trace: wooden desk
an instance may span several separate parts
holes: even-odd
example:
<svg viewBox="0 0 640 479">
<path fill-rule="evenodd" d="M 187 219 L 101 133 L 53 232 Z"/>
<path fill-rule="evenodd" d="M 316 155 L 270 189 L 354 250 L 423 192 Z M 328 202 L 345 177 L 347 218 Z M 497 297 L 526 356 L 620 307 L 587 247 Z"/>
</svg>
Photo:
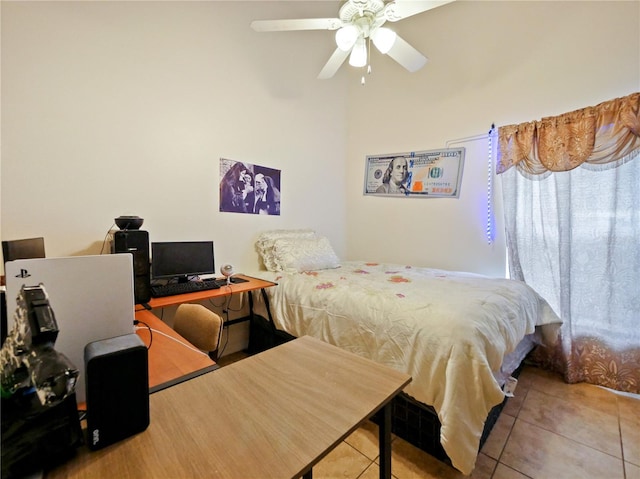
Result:
<svg viewBox="0 0 640 479">
<path fill-rule="evenodd" d="M 193 349 L 194 347 L 150 311 L 144 310 L 135 312 L 135 319 L 141 321 L 136 332 L 147 346 L 151 345 L 148 352 L 149 383 L 150 393 L 214 370 L 219 367 L 205 354 Z M 151 328 L 151 333 L 145 326 Z"/>
<path fill-rule="evenodd" d="M 141 305 L 136 305 L 135 319 L 141 322 L 140 326 L 148 325 L 151 329 L 160 332 L 152 335 L 152 343 L 148 329 L 138 329 L 137 333 L 147 345 L 151 344 L 149 351 L 149 377 L 150 393 L 189 379 L 218 368 L 212 360 L 206 356 L 189 348 L 190 344 L 165 323 Z M 242 283 L 232 284 L 217 289 L 151 299 L 148 304 L 151 309 L 155 309 L 213 298 L 226 296 L 237 293 L 247 292 L 274 286 L 275 283 L 243 275 L 236 275 L 248 281 Z M 226 324 L 249 320 L 249 317 L 226 322 Z"/>
<path fill-rule="evenodd" d="M 201 291 L 190 293 L 151 299 L 148 304 L 151 309 L 161 308 L 168 306 L 177 305 L 182 303 L 191 302 L 225 296 L 232 294 L 252 291 L 262 289 L 276 285 L 276 283 L 244 275 L 236 275 L 236 276 L 247 280 L 246 282 L 222 286 L 218 289 Z M 143 306 L 137 305 L 137 310 L 140 310 Z"/>
<path fill-rule="evenodd" d="M 310 337 L 302 337 L 220 369 L 213 374 L 207 374 L 150 395 L 151 421 L 148 430 L 96 452 L 81 447 L 76 458 L 49 472 L 48 478 L 169 478 L 186 477 L 245 478 L 280 478 L 311 476 L 311 468 L 376 411 L 383 407 L 384 419 L 380 428 L 380 477 L 390 478 L 390 400 L 412 380 L 409 376 Z"/>
<path fill-rule="evenodd" d="M 223 286 L 218 289 L 212 289 L 204 291 L 198 291 L 193 293 L 181 294 L 159 298 L 152 298 L 147 304 L 148 309 L 155 309 L 164 308 L 168 306 L 175 306 L 184 303 L 191 303 L 208 299 L 218 298 L 238 293 L 249 293 L 252 291 L 261 290 L 262 294 L 266 302 L 266 296 L 265 289 L 278 284 L 270 281 L 239 274 L 234 276 L 247 280 L 242 283 L 233 283 Z M 253 297 L 249 294 L 249 315 L 223 322 L 223 327 L 226 327 L 246 321 L 253 321 Z M 136 314 L 147 310 L 143 305 L 136 305 Z M 273 324 L 273 319 L 269 310 L 267 310 L 270 324 Z M 249 347 L 249 351 L 254 352 L 255 348 L 252 348 L 250 342 Z"/>
</svg>

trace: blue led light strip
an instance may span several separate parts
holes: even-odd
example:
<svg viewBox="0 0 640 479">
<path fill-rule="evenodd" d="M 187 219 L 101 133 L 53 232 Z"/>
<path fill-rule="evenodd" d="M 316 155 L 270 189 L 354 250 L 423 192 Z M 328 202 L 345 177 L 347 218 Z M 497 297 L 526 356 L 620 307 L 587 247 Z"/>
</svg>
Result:
<svg viewBox="0 0 640 479">
<path fill-rule="evenodd" d="M 495 124 L 492 124 L 488 134 L 488 158 L 487 187 L 487 200 L 486 227 L 485 234 L 489 245 L 493 244 L 495 237 L 495 226 L 493 210 L 493 147 L 495 131 Z M 483 134 L 453 140 L 446 141 L 446 148 L 449 148 L 451 144 L 457 144 L 471 141 L 482 140 L 487 137 Z"/>
<path fill-rule="evenodd" d="M 495 237 L 495 232 L 493 216 L 493 137 L 495 130 L 495 125 L 492 124 L 488 134 L 488 159 L 487 182 L 487 208 L 486 233 L 487 241 L 490 246 L 493 242 Z"/>
</svg>

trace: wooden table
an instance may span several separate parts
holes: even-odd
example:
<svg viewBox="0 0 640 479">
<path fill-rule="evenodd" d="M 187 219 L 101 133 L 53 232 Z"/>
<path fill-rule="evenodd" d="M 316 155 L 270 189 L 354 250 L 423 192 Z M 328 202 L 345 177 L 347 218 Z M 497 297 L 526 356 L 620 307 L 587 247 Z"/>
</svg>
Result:
<svg viewBox="0 0 640 479">
<path fill-rule="evenodd" d="M 146 431 L 96 452 L 81 448 L 77 457 L 48 473 L 46 477 L 139 478 L 209 477 L 214 478 L 279 478 L 310 476 L 313 466 L 378 410 L 382 408 L 384 419 L 380 427 L 380 477 L 389 478 L 391 473 L 390 428 L 390 400 L 411 381 L 410 376 L 309 337 L 303 337 L 151 395 L 150 400 L 151 423 Z"/>
</svg>

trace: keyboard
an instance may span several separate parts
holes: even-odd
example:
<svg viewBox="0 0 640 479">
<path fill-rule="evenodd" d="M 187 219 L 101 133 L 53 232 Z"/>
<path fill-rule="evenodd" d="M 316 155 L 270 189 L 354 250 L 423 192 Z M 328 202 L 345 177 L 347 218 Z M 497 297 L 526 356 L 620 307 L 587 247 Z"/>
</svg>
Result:
<svg viewBox="0 0 640 479">
<path fill-rule="evenodd" d="M 151 286 L 151 296 L 156 298 L 176 295 L 208 290 L 219 289 L 220 286 L 216 280 L 207 280 L 203 281 L 190 281 L 182 283 L 171 283 L 163 285 L 155 285 Z"/>
</svg>

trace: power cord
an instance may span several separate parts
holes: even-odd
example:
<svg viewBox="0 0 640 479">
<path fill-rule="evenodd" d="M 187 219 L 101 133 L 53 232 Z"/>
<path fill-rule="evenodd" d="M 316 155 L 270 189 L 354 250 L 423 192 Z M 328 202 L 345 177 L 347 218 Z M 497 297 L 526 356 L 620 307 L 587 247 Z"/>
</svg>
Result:
<svg viewBox="0 0 640 479">
<path fill-rule="evenodd" d="M 174 337 L 163 332 L 152 328 L 147 327 L 151 333 L 151 331 L 158 334 L 159 334 L 168 338 L 176 342 L 193 351 L 203 355 L 207 357 L 210 357 L 206 353 L 183 342 Z M 139 327 L 138 327 L 135 329 L 144 329 Z"/>
<path fill-rule="evenodd" d="M 221 349 L 220 344 L 220 342 L 223 334 L 224 328 L 224 320 L 220 322 L 220 324 L 218 338 L 218 344 L 216 350 L 216 354 L 218 358 L 222 355 L 222 353 L 226 347 L 228 342 L 229 331 L 227 329 L 227 334 L 225 339 L 225 343 L 223 347 Z M 228 321 L 228 316 L 227 319 Z"/>
<path fill-rule="evenodd" d="M 232 294 L 228 294 L 220 305 L 215 304 L 212 297 L 209 300 L 210 304 L 216 308 L 220 309 L 225 318 L 221 324 L 220 337 L 222 337 L 222 333 L 224 329 L 224 323 L 230 321 L 229 314 L 230 309 L 229 306 L 233 296 Z M 220 358 L 228 345 L 230 331 L 227 327 L 227 333 L 224 339 L 224 344 L 218 346 L 217 355 Z M 230 287 L 228 286 L 222 286 L 225 287 Z"/>
<path fill-rule="evenodd" d="M 228 345 L 230 331 L 228 327 L 227 329 L 227 333 L 225 336 L 224 344 L 222 346 L 218 345 L 217 357 L 220 358 Z M 226 320 L 221 323 L 221 326 L 220 337 L 222 337 L 222 333 L 224 328 L 224 322 L 228 322 L 229 320 L 229 316 L 228 311 L 225 311 L 226 315 Z"/>
<path fill-rule="evenodd" d="M 233 297 L 237 297 L 238 295 L 229 294 L 225 298 L 221 304 L 217 304 L 213 301 L 213 297 L 209 299 L 209 303 L 214 307 L 220 309 L 225 316 L 225 320 L 221 326 L 223 329 L 224 325 L 224 322 L 230 322 L 229 312 L 241 312 L 245 305 L 243 300 L 245 293 L 240 293 L 240 303 L 237 309 L 232 308 L 230 307 Z M 218 347 L 218 357 L 221 357 L 223 353 L 228 345 L 230 333 L 230 328 L 227 328 L 227 333 L 224 339 L 224 344 Z M 230 288 L 230 285 L 221 286 Z M 251 292 L 246 292 L 246 294 L 251 294 Z"/>
<path fill-rule="evenodd" d="M 135 318 L 133 323 L 135 327 L 139 324 L 143 324 L 147 329 L 149 331 L 150 339 L 149 345 L 147 347 L 148 351 L 150 349 L 153 341 L 153 330 L 149 325 L 142 321 L 136 319 Z M 142 329 L 144 328 L 140 328 L 136 327 L 135 329 Z"/>
<path fill-rule="evenodd" d="M 227 305 L 227 309 L 228 311 L 239 312 L 243 309 L 245 305 L 243 300 L 245 296 L 245 294 L 251 294 L 251 292 L 243 292 L 245 293 L 240 293 L 235 296 L 240 298 L 238 309 L 234 309 L 230 307 L 232 297 L 230 294 L 229 298 L 229 301 Z"/>
<path fill-rule="evenodd" d="M 224 313 L 228 315 L 228 311 L 237 312 L 242 311 L 245 302 L 241 301 L 239 307 L 236 309 L 230 307 L 231 302 L 233 298 L 238 296 L 238 294 L 240 295 L 240 299 L 244 297 L 244 293 L 235 293 L 237 294 L 231 294 L 224 296 L 221 304 L 216 304 L 213 297 L 208 299 L 209 303 L 214 307 L 220 309 Z M 222 286 L 225 287 L 231 287 L 229 286 Z"/>
<path fill-rule="evenodd" d="M 107 242 L 109 236 L 109 232 L 113 229 L 113 227 L 117 225 L 114 222 L 111 227 L 108 230 L 103 241 L 103 243 L 101 249 L 100 254 L 103 254 L 105 246 Z"/>
</svg>

